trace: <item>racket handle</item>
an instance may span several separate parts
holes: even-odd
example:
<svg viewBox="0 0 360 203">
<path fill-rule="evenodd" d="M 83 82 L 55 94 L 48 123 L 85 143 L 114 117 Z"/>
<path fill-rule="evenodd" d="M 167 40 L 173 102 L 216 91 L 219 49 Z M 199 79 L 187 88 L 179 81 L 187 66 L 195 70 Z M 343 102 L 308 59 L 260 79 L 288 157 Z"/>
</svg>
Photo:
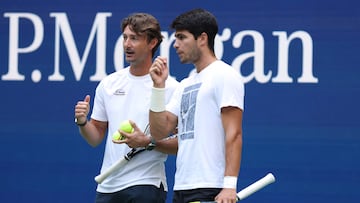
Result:
<svg viewBox="0 0 360 203">
<path fill-rule="evenodd" d="M 251 195 L 257 191 L 261 189 L 274 182 L 275 182 L 275 178 L 273 174 L 272 173 L 268 173 L 267 175 L 253 183 L 240 191 L 237 194 L 238 201 L 242 200 Z M 193 203 L 217 203 L 214 201 L 193 201 L 195 202 L 190 202 Z"/>
<path fill-rule="evenodd" d="M 242 200 L 251 195 L 259 190 L 272 183 L 275 182 L 275 178 L 273 174 L 272 173 L 268 173 L 267 175 L 255 182 L 245 188 L 239 192 L 237 194 L 238 199 L 241 200 Z"/>
<path fill-rule="evenodd" d="M 109 176 L 115 171 L 122 167 L 128 160 L 124 158 L 120 159 L 111 166 L 105 171 L 94 178 L 97 183 L 100 184 Z"/>
</svg>

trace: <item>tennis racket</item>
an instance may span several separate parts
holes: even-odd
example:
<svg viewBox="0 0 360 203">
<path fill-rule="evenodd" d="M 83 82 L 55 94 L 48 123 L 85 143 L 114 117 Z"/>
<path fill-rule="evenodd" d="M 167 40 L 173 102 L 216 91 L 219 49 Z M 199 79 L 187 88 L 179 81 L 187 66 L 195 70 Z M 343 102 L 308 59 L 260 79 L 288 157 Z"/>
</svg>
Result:
<svg viewBox="0 0 360 203">
<path fill-rule="evenodd" d="M 105 171 L 94 178 L 97 183 L 100 184 L 108 177 L 113 173 L 121 168 L 136 155 L 148 149 L 145 147 L 140 147 L 138 148 L 132 148 L 127 154 L 112 165 L 108 168 Z M 149 124 L 148 124 L 145 129 L 144 134 L 148 136 L 150 135 L 150 129 Z"/>
<path fill-rule="evenodd" d="M 259 190 L 272 183 L 275 182 L 275 178 L 273 174 L 272 173 L 268 173 L 267 175 L 255 182 L 243 189 L 237 193 L 237 201 L 240 201 L 246 198 Z M 193 201 L 195 202 L 190 202 L 193 203 L 217 203 L 214 201 Z"/>
</svg>

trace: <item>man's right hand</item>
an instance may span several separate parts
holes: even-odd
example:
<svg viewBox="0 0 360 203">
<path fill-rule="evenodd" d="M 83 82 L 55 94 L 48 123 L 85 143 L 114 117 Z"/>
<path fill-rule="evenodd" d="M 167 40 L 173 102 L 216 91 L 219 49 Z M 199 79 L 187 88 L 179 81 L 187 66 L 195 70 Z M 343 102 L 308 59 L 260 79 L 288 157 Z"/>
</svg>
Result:
<svg viewBox="0 0 360 203">
<path fill-rule="evenodd" d="M 89 112 L 90 108 L 90 95 L 86 95 L 86 96 L 83 101 L 78 101 L 75 107 L 75 119 L 76 119 L 78 124 L 81 124 L 86 122 L 87 120 L 87 116 Z"/>
<path fill-rule="evenodd" d="M 154 85 L 154 87 L 159 88 L 164 88 L 165 86 L 165 82 L 169 74 L 169 70 L 167 66 L 167 58 L 159 56 L 154 60 L 154 61 L 151 67 L 150 68 L 149 72 L 153 81 Z"/>
</svg>

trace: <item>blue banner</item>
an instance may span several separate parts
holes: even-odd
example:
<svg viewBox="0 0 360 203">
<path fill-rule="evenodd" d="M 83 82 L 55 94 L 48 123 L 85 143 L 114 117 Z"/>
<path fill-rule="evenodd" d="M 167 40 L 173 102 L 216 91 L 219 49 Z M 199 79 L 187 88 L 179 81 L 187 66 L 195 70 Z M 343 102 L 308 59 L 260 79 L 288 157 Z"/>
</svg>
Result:
<svg viewBox="0 0 360 203">
<path fill-rule="evenodd" d="M 355 0 L 335 1 L 297 1 L 275 0 L 238 1 L 234 0 L 216 1 L 84 1 L 1 0 L 0 5 L 0 78 L 1 104 L 0 109 L 0 171 L 5 182 L 0 186 L 0 202 L 94 202 L 96 183 L 93 178 L 99 173 L 105 144 L 95 148 L 90 147 L 80 135 L 74 121 L 74 105 L 88 93 L 93 97 L 98 82 L 107 75 L 128 65 L 124 60 L 120 24 L 122 19 L 132 12 L 149 12 L 160 20 L 164 40 L 157 54 L 168 57 L 171 74 L 179 81 L 190 74 L 194 66 L 181 64 L 173 47 L 174 33 L 169 28 L 171 21 L 182 12 L 199 7 L 207 9 L 217 17 L 220 29 L 215 44 L 217 57 L 232 65 L 244 78 L 246 91 L 243 130 L 244 147 L 237 189 L 242 189 L 271 171 L 277 179 L 276 183 L 254 194 L 244 201 L 253 202 L 330 203 L 341 202 L 354 203 L 359 201 L 360 173 L 360 66 L 360 8 Z M 166 163 L 169 186 L 168 202 L 171 202 L 175 165 L 175 157 L 171 155 Z"/>
</svg>

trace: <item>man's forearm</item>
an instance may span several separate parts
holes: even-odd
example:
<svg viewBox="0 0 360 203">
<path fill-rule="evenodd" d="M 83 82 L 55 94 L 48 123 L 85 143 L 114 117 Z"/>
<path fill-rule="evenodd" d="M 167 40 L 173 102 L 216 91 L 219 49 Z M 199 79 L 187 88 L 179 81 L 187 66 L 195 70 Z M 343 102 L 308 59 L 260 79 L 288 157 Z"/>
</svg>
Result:
<svg viewBox="0 0 360 203">
<path fill-rule="evenodd" d="M 238 175 L 240 168 L 242 152 L 242 137 L 241 135 L 237 135 L 233 137 L 231 138 L 233 139 L 227 139 L 226 142 L 226 163 L 225 176 L 238 176 Z"/>
<path fill-rule="evenodd" d="M 79 126 L 79 131 L 81 135 L 87 142 L 87 143 L 93 147 L 95 147 L 99 145 L 102 141 L 105 135 L 103 134 L 106 132 L 100 132 L 94 125 L 92 120 L 90 120 L 83 126 Z"/>
<path fill-rule="evenodd" d="M 170 131 L 168 129 L 167 122 L 168 124 L 167 116 L 167 112 L 166 111 L 160 112 L 154 112 L 150 110 L 149 116 L 150 128 L 151 133 L 156 140 L 160 140 L 167 137 L 170 133 Z"/>
</svg>

